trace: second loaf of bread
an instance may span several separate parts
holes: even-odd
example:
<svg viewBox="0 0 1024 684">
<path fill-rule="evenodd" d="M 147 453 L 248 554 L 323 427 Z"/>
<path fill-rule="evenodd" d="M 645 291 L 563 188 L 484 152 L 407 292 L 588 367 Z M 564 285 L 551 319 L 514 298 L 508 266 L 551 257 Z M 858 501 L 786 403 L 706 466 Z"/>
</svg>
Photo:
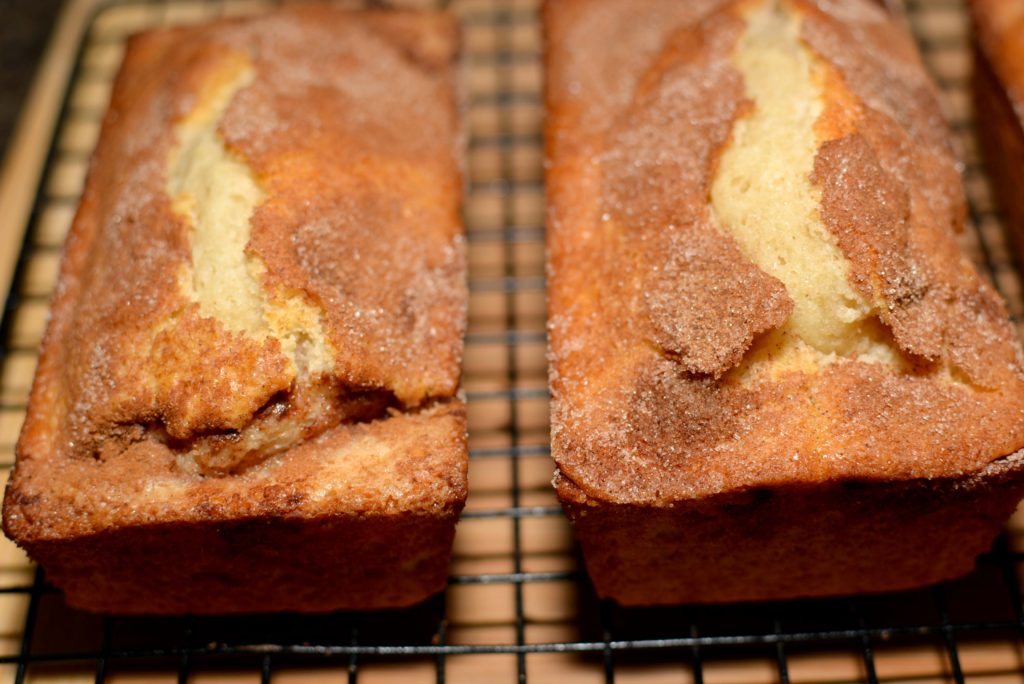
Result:
<svg viewBox="0 0 1024 684">
<path fill-rule="evenodd" d="M 1003 305 L 956 244 L 965 219 L 965 203 L 947 126 L 910 37 L 877 6 L 867 1 L 565 0 L 546 5 L 547 122 L 552 426 L 557 492 L 572 519 L 598 592 L 628 604 L 731 601 L 900 589 L 963 574 L 988 545 L 1020 497 L 1024 468 L 1024 383 L 1019 346 Z"/>
</svg>

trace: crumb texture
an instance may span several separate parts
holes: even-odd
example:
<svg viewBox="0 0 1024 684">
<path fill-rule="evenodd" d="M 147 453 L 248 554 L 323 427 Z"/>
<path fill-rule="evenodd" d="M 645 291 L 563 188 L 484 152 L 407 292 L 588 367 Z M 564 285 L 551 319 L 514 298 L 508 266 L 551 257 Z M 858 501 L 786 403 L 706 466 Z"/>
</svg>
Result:
<svg viewBox="0 0 1024 684">
<path fill-rule="evenodd" d="M 795 305 L 786 322 L 752 349 L 745 369 L 778 374 L 795 365 L 807 369 L 841 357 L 856 356 L 859 360 L 898 364 L 901 356 L 879 325 L 877 308 L 856 290 L 849 279 L 850 265 L 820 215 L 821 190 L 810 182 L 818 146 L 814 128 L 824 109 L 824 70 L 819 61 L 800 40 L 800 18 L 777 3 L 761 3 L 746 14 L 747 25 L 733 52 L 732 62 L 742 75 L 750 112 L 736 120 L 712 181 L 710 197 L 717 223 L 734 238 L 745 256 L 763 270 L 781 280 Z"/>
<path fill-rule="evenodd" d="M 246 53 L 232 52 L 221 61 L 222 69 L 211 74 L 192 111 L 173 128 L 177 145 L 172 149 L 166 173 L 167 189 L 174 210 L 190 227 L 191 261 L 182 267 L 181 285 L 187 298 L 199 305 L 199 314 L 221 322 L 231 331 L 261 341 L 274 337 L 298 375 L 317 375 L 331 372 L 334 358 L 321 325 L 322 312 L 304 300 L 298 291 L 286 298 L 271 299 L 260 284 L 266 268 L 258 256 L 247 253 L 251 235 L 251 218 L 255 209 L 266 197 L 249 168 L 227 150 L 217 128 L 220 120 L 236 93 L 251 82 L 255 75 Z"/>
</svg>

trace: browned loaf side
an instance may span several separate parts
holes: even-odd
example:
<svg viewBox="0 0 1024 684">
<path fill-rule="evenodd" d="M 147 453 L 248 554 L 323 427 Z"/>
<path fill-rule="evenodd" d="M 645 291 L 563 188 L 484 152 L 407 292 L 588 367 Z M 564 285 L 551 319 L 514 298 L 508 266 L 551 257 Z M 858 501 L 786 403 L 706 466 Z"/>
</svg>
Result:
<svg viewBox="0 0 1024 684">
<path fill-rule="evenodd" d="M 460 138 L 454 78 L 458 45 L 457 24 L 443 13 L 344 12 L 326 6 L 305 6 L 254 17 L 149 32 L 130 39 L 68 240 L 12 477 L 4 501 L 4 530 L 36 560 L 75 607 L 122 613 L 216 613 L 246 611 L 364 609 L 409 605 L 444 587 L 454 527 L 466 495 L 465 408 L 457 392 L 466 301 L 463 229 L 460 222 Z"/>
<path fill-rule="evenodd" d="M 897 590 L 967 573 L 1017 504 L 1024 486 L 1024 381 L 1020 349 L 1003 304 L 956 245 L 965 223 L 965 201 L 947 126 L 911 38 L 873 2 L 788 0 L 560 0 L 545 6 L 551 386 L 555 485 L 579 539 L 598 594 L 629 604 L 736 601 Z"/>
<path fill-rule="evenodd" d="M 1024 7 L 1020 3 L 1003 0 L 972 0 L 969 4 L 974 22 L 974 71 L 972 81 L 976 117 L 980 124 L 977 132 L 997 200 L 1005 218 L 1007 231 L 1017 253 L 1018 263 L 1024 263 L 1024 204 L 1021 200 L 1021 189 L 1024 185 Z"/>
</svg>

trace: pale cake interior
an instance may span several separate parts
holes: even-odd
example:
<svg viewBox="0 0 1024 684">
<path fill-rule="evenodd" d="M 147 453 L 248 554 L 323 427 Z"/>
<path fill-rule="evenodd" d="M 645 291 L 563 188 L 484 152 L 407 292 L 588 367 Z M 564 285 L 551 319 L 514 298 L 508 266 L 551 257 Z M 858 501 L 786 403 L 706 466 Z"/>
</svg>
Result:
<svg viewBox="0 0 1024 684">
<path fill-rule="evenodd" d="M 903 360 L 887 329 L 878 320 L 878 307 L 855 290 L 848 278 L 850 267 L 818 212 L 822 192 L 810 182 L 819 141 L 814 125 L 824 110 L 822 79 L 815 76 L 821 61 L 800 41 L 800 17 L 783 3 L 776 0 L 749 4 L 745 11 L 746 27 L 731 58 L 745 80 L 746 97 L 752 102 L 749 112 L 736 121 L 729 144 L 722 154 L 710 190 L 710 208 L 720 227 L 730 233 L 746 257 L 783 283 L 795 306 L 785 325 L 758 339 L 734 374 L 743 380 L 793 370 L 812 371 L 839 358 L 855 356 L 858 360 L 900 367 Z"/>
<path fill-rule="evenodd" d="M 175 127 L 176 146 L 171 150 L 166 167 L 166 188 L 175 212 L 190 225 L 191 261 L 183 266 L 178 280 L 184 297 L 198 305 L 200 315 L 218 320 L 229 331 L 249 337 L 260 343 L 276 338 L 295 376 L 288 397 L 277 397 L 244 428 L 226 435 L 199 436 L 177 446 L 179 467 L 214 475 L 235 472 L 262 462 L 346 420 L 368 420 L 384 415 L 388 401 L 386 392 L 346 391 L 333 379 L 334 355 L 323 327 L 323 311 L 302 293 L 270 291 L 264 282 L 265 264 L 250 248 L 252 215 L 267 196 L 251 169 L 227 147 L 217 127 L 235 95 L 255 79 L 255 70 L 247 54 L 227 50 L 201 87 L 194 107 Z"/>
<path fill-rule="evenodd" d="M 250 218 L 266 196 L 250 168 L 227 149 L 218 131 L 218 123 L 236 93 L 251 82 L 256 74 L 246 54 L 231 51 L 207 82 L 195 108 L 175 127 L 177 143 L 167 163 L 167 192 L 173 199 L 174 210 L 186 219 L 191 227 L 191 266 L 184 268 L 179 282 L 186 297 L 199 304 L 201 314 L 219 320 L 231 331 L 245 334 L 260 341 L 274 336 L 298 373 L 314 375 L 331 372 L 334 359 L 321 323 L 322 311 L 299 294 L 269 293 L 261 283 L 265 267 L 259 257 L 246 250 L 251 234 Z"/>
</svg>

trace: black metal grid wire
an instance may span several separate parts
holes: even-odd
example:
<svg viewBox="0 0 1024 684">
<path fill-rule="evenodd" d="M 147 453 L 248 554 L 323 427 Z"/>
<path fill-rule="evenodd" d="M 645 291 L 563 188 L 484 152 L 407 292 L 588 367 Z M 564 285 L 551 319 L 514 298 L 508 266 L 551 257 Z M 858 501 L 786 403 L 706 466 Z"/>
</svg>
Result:
<svg viewBox="0 0 1024 684">
<path fill-rule="evenodd" d="M 530 521 L 546 521 L 564 531 L 564 522 L 552 495 L 530 489 L 531 468 L 548 460 L 545 426 L 529 414 L 545 409 L 543 313 L 523 303 L 523 297 L 543 298 L 544 281 L 537 259 L 543 254 L 542 195 L 537 81 L 522 76 L 539 73 L 535 4 L 532 0 L 450 0 L 468 30 L 482 29 L 489 39 L 467 47 L 470 66 L 491 85 L 469 94 L 469 109 L 496 110 L 493 122 L 471 136 L 467 220 L 471 260 L 471 297 L 481 298 L 476 310 L 499 312 L 470 323 L 466 357 L 481 349 L 498 359 L 491 371 L 466 371 L 471 421 L 471 470 L 495 463 L 504 473 L 504 490 L 467 508 L 462 526 L 508 523 L 510 540 L 500 570 L 455 563 L 448 592 L 412 610 L 319 616 L 191 617 L 152 619 L 87 616 L 64 607 L 58 594 L 37 571 L 32 582 L 0 586 L 0 598 L 23 598 L 21 636 L 0 663 L 11 667 L 13 682 L 43 680 L 52 672 L 100 683 L 124 673 L 173 675 L 182 683 L 223 669 L 257 675 L 262 683 L 312 668 L 332 670 L 339 681 L 377 680 L 377 665 L 412 664 L 418 668 L 403 681 L 560 681 L 586 673 L 590 681 L 638 681 L 670 671 L 681 681 L 752 681 L 835 681 L 837 666 L 843 681 L 917 680 L 963 682 L 976 673 L 1024 681 L 1024 609 L 1018 577 L 1024 557 L 1007 534 L 981 561 L 979 570 L 965 580 L 894 595 L 737 606 L 626 610 L 596 599 L 570 547 L 551 552 L 561 561 L 544 570 L 532 559 Z M 206 4 L 179 0 L 116 0 L 99 8 L 80 47 L 0 325 L 0 358 L 5 372 L 0 411 L 17 415 L 24 410 L 25 387 L 8 388 L 11 360 L 34 358 L 36 338 L 18 331 L 27 311 L 44 307 L 49 294 L 34 271 L 58 258 L 60 242 L 45 226 L 47 212 L 73 211 L 79 193 L 59 180 L 64 167 L 85 164 L 91 149 L 66 145 L 64 133 L 76 126 L 96 126 L 104 107 L 76 101 L 75 87 L 110 83 L 116 64 L 86 62 L 87 50 L 121 44 L 126 32 L 97 29 L 103 14 L 128 8 L 141 13 L 141 26 L 165 24 L 183 7 L 211 17 L 231 10 L 240 0 L 215 0 Z M 974 230 L 964 240 L 1020 318 L 1020 282 L 1001 235 L 972 138 L 963 57 L 966 51 L 960 0 L 907 0 L 908 19 L 950 105 L 952 125 L 963 143 Z M 512 594 L 499 618 L 468 623 L 450 595 L 472 587 Z M 527 593 L 542 586 L 566 588 L 559 598 L 572 604 L 555 637 L 535 636 L 532 630 L 546 625 Z M 473 441 L 473 409 L 487 405 L 505 417 L 480 429 L 491 438 Z M 468 657 L 501 663 L 465 667 Z M 474 154 L 493 159 L 479 173 Z M 936 21 L 935 14 L 953 14 L 955 21 Z M 498 638 L 487 638 L 494 626 L 505 628 Z M 490 210 L 475 211 L 477 199 Z"/>
</svg>

